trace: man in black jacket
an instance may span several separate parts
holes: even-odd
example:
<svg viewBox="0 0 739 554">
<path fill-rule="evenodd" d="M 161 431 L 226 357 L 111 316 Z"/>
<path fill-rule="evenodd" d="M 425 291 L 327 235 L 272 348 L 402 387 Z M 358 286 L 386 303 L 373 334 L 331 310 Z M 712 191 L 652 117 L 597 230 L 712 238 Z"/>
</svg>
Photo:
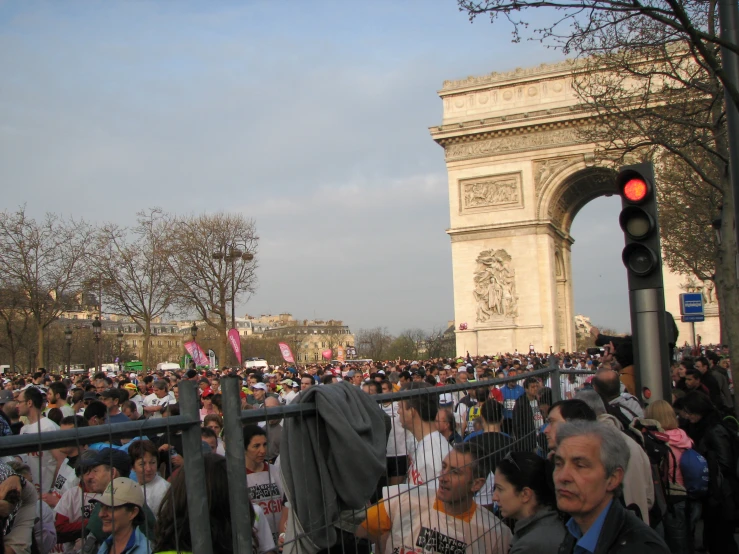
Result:
<svg viewBox="0 0 739 554">
<path fill-rule="evenodd" d="M 522 450 L 529 451 L 535 451 L 537 443 L 536 436 L 538 431 L 543 425 L 544 421 L 544 417 L 539 405 L 539 394 L 540 383 L 538 379 L 534 377 L 529 377 L 524 380 L 524 388 L 525 394 L 517 399 L 513 411 L 513 428 L 516 438 L 522 446 Z"/>
<path fill-rule="evenodd" d="M 557 448 L 554 458 L 555 468 L 553 473 L 558 510 L 569 514 L 571 518 L 566 525 L 568 532 L 559 549 L 559 554 L 567 554 L 587 552 L 594 554 L 668 554 L 669 550 L 661 537 L 631 511 L 625 509 L 619 499 L 621 492 L 624 474 L 629 462 L 629 451 L 624 442 L 623 434 L 615 428 L 596 422 L 576 421 L 559 425 L 557 429 Z"/>
</svg>

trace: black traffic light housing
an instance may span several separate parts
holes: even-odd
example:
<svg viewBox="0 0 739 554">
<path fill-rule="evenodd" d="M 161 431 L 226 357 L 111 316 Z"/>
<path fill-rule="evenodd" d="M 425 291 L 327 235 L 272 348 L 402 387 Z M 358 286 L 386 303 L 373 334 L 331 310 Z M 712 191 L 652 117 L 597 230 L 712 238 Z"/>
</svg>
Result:
<svg viewBox="0 0 739 554">
<path fill-rule="evenodd" d="M 618 174 L 617 185 L 622 202 L 622 210 L 619 217 L 619 224 L 624 232 L 625 244 L 622 254 L 622 260 L 627 270 L 630 290 L 663 287 L 662 262 L 653 163 L 644 163 L 622 167 Z"/>
<path fill-rule="evenodd" d="M 619 171 L 616 184 L 622 201 L 622 210 L 619 217 L 619 224 L 624 232 L 625 244 L 622 254 L 622 260 L 627 269 L 632 333 L 632 343 L 638 396 L 646 403 L 656 399 L 669 399 L 671 394 L 670 359 L 666 329 L 666 317 L 658 214 L 653 166 L 650 162 L 622 167 Z"/>
</svg>

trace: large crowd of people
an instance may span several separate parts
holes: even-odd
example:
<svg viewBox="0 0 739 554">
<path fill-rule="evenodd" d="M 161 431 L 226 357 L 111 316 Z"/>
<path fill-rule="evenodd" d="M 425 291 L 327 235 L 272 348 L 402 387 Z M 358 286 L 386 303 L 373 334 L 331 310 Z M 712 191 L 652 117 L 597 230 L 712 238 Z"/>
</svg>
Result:
<svg viewBox="0 0 739 554">
<path fill-rule="evenodd" d="M 738 553 L 734 529 L 739 519 L 739 439 L 728 351 L 720 348 L 681 353 L 673 368 L 673 397 L 643 405 L 637 396 L 629 348 L 611 344 L 609 349 L 558 355 L 560 396 L 554 397 L 550 373 L 537 371 L 548 367 L 550 355 L 518 352 L 452 359 L 374 362 L 220 370 L 207 368 L 110 375 L 93 371 L 72 378 L 40 370 L 30 375 L 5 375 L 0 393 L 0 436 L 27 435 L 179 415 L 179 387 L 183 381 L 195 382 L 199 395 L 204 476 L 214 554 L 235 553 L 229 495 L 221 385 L 224 379 L 239 379 L 243 411 L 311 401 L 318 407 L 312 420 L 274 416 L 242 427 L 254 554 L 312 552 L 339 554 L 469 553 L 473 554 Z M 181 433 L 107 440 L 5 457 L 0 462 L 0 509 L 1 551 L 15 554 L 65 552 L 125 554 L 193 552 Z"/>
</svg>

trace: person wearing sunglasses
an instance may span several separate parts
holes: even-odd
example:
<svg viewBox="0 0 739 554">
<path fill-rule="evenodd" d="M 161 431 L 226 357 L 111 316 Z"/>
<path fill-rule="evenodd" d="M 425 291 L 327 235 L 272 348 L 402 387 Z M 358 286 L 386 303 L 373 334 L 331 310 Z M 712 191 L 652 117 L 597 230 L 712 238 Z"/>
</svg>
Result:
<svg viewBox="0 0 739 554">
<path fill-rule="evenodd" d="M 492 498 L 497 504 L 502 516 L 516 521 L 510 554 L 556 554 L 565 535 L 565 527 L 556 510 L 556 500 L 550 471 L 547 470 L 545 460 L 533 453 L 525 452 L 511 452 L 496 465 L 494 490 Z"/>
</svg>

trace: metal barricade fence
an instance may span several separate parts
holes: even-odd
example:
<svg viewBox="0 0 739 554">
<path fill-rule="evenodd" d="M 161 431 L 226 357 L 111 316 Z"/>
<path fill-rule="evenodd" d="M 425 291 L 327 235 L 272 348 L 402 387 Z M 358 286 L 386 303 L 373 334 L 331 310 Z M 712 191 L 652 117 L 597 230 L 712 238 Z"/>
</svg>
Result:
<svg viewBox="0 0 739 554">
<path fill-rule="evenodd" d="M 49 432 L 29 433 L 21 435 L 0 438 L 0 457 L 33 453 L 43 453 L 48 456 L 50 450 L 67 447 L 78 447 L 125 438 L 139 438 L 152 437 L 157 434 L 164 434 L 169 444 L 173 443 L 172 438 L 181 432 L 185 476 L 188 498 L 187 506 L 192 540 L 193 552 L 212 554 L 212 548 L 208 500 L 204 478 L 204 471 L 198 398 L 195 382 L 183 381 L 179 387 L 180 415 L 118 423 L 107 423 L 101 425 Z M 40 482 L 35 484 L 38 491 L 49 491 L 48 483 Z M 40 469 L 44 454 L 37 456 Z M 109 466 L 113 467 L 112 452 Z"/>
<path fill-rule="evenodd" d="M 180 415 L 52 432 L 0 438 L 0 456 L 45 451 L 56 448 L 110 441 L 120 438 L 142 438 L 163 432 L 168 439 L 181 431 L 189 531 L 192 553 L 213 554 L 208 500 L 211 496 L 206 483 L 198 399 L 195 382 L 183 381 L 179 385 Z M 213 502 L 229 502 L 234 553 L 253 554 L 252 522 L 247 491 L 246 459 L 243 426 L 265 422 L 266 433 L 270 432 L 269 420 L 296 418 L 305 419 L 316 415 L 316 403 L 295 401 L 290 405 L 241 411 L 241 380 L 236 378 L 223 378 L 221 382 L 228 486 L 228 499 L 212 499 Z M 399 420 L 399 402 L 413 402 L 413 398 L 432 397 L 437 409 L 439 396 L 450 394 L 458 400 L 461 395 L 472 390 L 503 386 L 512 381 L 520 382 L 529 377 L 537 377 L 551 390 L 552 402 L 570 397 L 574 390 L 581 388 L 591 371 L 559 371 L 557 358 L 551 356 L 547 368 L 520 374 L 513 377 L 410 390 L 371 396 L 372 400 L 383 406 L 391 421 L 390 439 Z M 351 542 L 349 529 L 365 516 L 362 509 L 341 511 L 336 519 L 325 522 L 325 514 L 335 511 L 335 506 L 315 506 L 315 514 L 322 516 L 301 522 L 302 529 L 291 528 L 284 548 L 286 552 L 297 552 L 296 540 L 315 538 L 323 531 L 327 539 L 332 536 L 329 527 L 338 529 L 336 545 L 330 552 L 369 552 L 369 543 Z M 320 471 L 318 475 L 296 475 L 298 479 L 317 479 L 319 486 L 325 486 L 334 478 Z M 403 498 L 420 498 L 422 491 L 436 487 L 426 481 L 425 487 L 411 486 Z M 399 480 L 386 472 L 380 482 L 391 486 Z M 379 486 L 367 501 L 379 501 L 384 489 Z M 401 505 L 399 491 L 383 501 Z M 316 422 L 316 428 L 305 433 L 326 440 Z M 533 438 L 528 435 L 514 438 L 513 444 L 519 445 Z M 393 449 L 397 452 L 407 452 L 410 448 L 396 442 Z M 347 460 L 348 466 L 363 464 L 366 460 Z M 433 482 L 437 481 L 440 468 L 433 466 Z M 486 452 L 485 457 L 500 457 L 500 452 Z M 490 502 L 491 490 L 486 490 L 485 502 Z M 313 520 L 322 521 L 320 529 L 315 526 Z M 458 426 L 458 417 L 452 421 Z M 301 444 L 307 438 L 300 436 Z M 279 541 L 278 533 L 272 530 Z"/>
</svg>

